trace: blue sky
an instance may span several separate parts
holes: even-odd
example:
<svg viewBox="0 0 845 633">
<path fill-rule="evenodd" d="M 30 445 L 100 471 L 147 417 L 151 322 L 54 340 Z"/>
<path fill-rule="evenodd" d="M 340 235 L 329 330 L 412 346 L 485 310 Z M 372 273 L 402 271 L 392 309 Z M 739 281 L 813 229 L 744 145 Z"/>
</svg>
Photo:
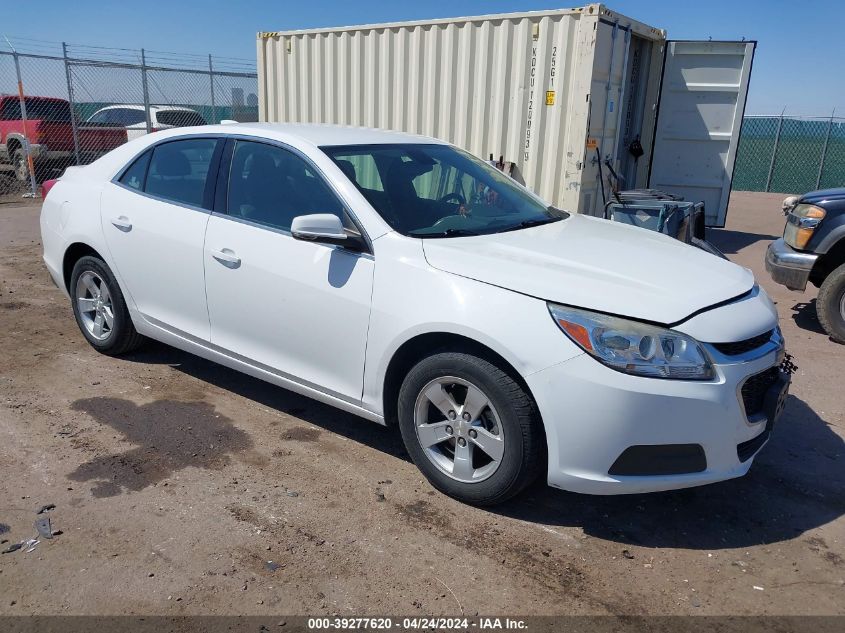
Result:
<svg viewBox="0 0 845 633">
<path fill-rule="evenodd" d="M 255 32 L 531 10 L 577 6 L 578 2 L 523 0 L 436 0 L 394 2 L 363 0 L 273 2 L 269 0 L 236 0 L 113 2 L 78 0 L 39 0 L 31 2 L 3 2 L 1 35 L 101 46 L 151 49 L 255 59 Z M 828 115 L 835 106 L 839 115 L 845 116 L 845 2 L 834 0 L 807 0 L 803 2 L 706 0 L 702 1 L 610 0 L 606 3 L 610 8 L 651 25 L 667 29 L 671 39 L 755 39 L 759 42 L 754 62 L 747 114 L 771 114 L 786 109 L 787 114 Z"/>
</svg>

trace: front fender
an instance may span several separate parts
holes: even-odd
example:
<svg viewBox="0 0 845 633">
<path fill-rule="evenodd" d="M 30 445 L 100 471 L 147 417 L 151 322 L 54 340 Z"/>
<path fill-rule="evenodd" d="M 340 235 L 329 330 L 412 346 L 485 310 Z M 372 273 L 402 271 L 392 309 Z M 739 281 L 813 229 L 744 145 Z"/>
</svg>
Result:
<svg viewBox="0 0 845 633">
<path fill-rule="evenodd" d="M 443 333 L 462 336 L 487 347 L 503 358 L 523 377 L 579 355 L 581 351 L 560 331 L 550 315 L 545 301 L 488 284 L 434 269 L 425 262 L 420 241 L 389 233 L 378 240 L 371 317 L 367 346 L 363 391 L 363 404 L 367 408 L 383 415 L 382 396 L 386 373 L 391 360 L 404 343 L 423 334 Z"/>
</svg>

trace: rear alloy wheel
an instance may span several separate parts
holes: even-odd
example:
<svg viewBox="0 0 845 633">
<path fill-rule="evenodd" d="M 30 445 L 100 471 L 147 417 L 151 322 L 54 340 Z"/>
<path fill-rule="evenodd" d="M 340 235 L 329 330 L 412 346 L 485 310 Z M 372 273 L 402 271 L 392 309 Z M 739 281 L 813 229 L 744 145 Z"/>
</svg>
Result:
<svg viewBox="0 0 845 633">
<path fill-rule="evenodd" d="M 834 341 L 845 344 L 845 263 L 832 271 L 821 285 L 817 299 L 817 315 L 824 330 Z"/>
<path fill-rule="evenodd" d="M 501 368 L 485 359 L 467 353 L 445 352 L 425 358 L 410 370 L 400 389 L 398 408 L 400 429 L 407 449 L 415 463 L 435 488 L 462 501 L 478 505 L 491 505 L 502 502 L 516 494 L 535 479 L 543 464 L 543 436 L 541 423 L 533 401 L 520 384 Z"/>
<path fill-rule="evenodd" d="M 121 291 L 110 269 L 101 259 L 93 256 L 84 256 L 76 263 L 71 276 L 70 289 L 74 314 L 79 328 L 92 347 L 107 355 L 119 355 L 136 349 L 145 339 L 135 330 Z"/>
</svg>

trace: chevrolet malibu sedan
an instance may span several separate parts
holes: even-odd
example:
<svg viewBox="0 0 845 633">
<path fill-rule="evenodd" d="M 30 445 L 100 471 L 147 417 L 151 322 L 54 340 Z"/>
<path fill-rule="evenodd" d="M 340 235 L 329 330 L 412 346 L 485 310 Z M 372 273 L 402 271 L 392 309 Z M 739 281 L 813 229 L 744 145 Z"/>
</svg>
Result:
<svg viewBox="0 0 845 633">
<path fill-rule="evenodd" d="M 55 283 L 69 296 L 81 333 L 96 350 L 109 355 L 127 354 L 149 337 L 379 423 L 398 426 L 413 461 L 437 489 L 471 504 L 495 504 L 513 496 L 541 474 L 551 486 L 587 494 L 637 493 L 693 486 L 744 475 L 767 439 L 786 398 L 790 377 L 779 368 L 785 351 L 774 306 L 748 270 L 657 233 L 558 210 L 479 159 L 439 140 L 378 130 L 314 125 L 236 124 L 166 131 L 131 141 L 88 166 L 69 169 L 48 193 L 41 214 L 44 260 Z"/>
</svg>

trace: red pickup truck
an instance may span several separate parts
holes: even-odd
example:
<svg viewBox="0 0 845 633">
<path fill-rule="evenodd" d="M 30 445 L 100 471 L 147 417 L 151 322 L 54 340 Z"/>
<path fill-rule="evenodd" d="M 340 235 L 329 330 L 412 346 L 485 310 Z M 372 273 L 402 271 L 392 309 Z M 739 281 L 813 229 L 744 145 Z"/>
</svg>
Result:
<svg viewBox="0 0 845 633">
<path fill-rule="evenodd" d="M 0 95 L 0 164 L 12 164 L 18 180 L 25 181 L 29 179 L 29 170 L 23 148 L 24 137 L 28 139 L 35 169 L 40 181 L 50 168 L 63 168 L 76 162 L 71 117 L 71 108 L 69 102 L 59 98 L 27 96 L 25 102 L 27 119 L 25 127 L 22 116 L 20 98 L 15 95 Z M 78 127 L 79 157 L 81 163 L 88 163 L 127 141 L 127 131 L 123 128 L 101 127 L 87 123 Z"/>
</svg>

